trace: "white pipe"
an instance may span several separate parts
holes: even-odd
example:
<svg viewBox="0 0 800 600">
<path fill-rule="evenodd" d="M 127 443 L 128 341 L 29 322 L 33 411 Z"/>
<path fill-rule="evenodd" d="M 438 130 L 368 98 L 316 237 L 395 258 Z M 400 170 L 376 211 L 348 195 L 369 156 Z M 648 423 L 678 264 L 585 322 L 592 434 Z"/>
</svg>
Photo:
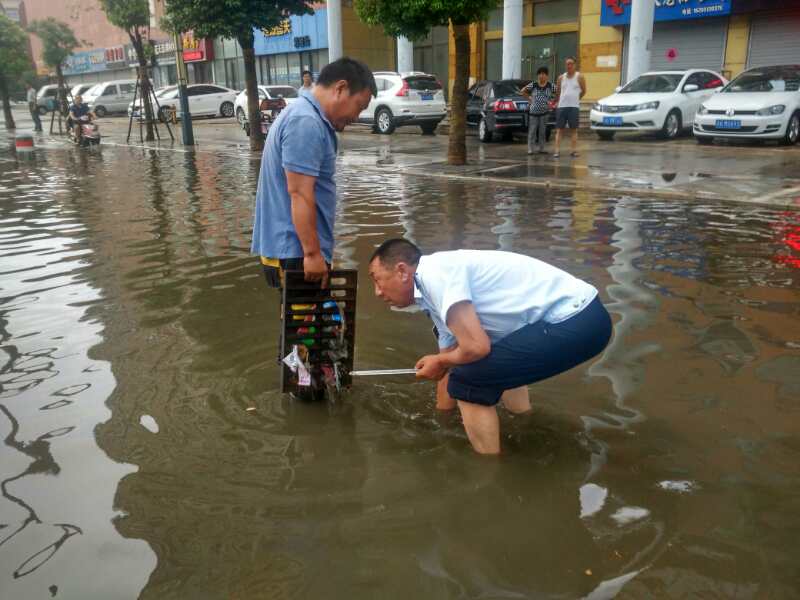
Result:
<svg viewBox="0 0 800 600">
<path fill-rule="evenodd" d="M 329 63 L 343 57 L 342 32 L 341 0 L 328 0 L 327 5 L 327 26 Z"/>
<path fill-rule="evenodd" d="M 629 36 L 628 61 L 626 77 L 628 83 L 649 70 L 650 66 L 654 19 L 655 4 L 654 0 L 632 0 L 631 17 Z"/>
<path fill-rule="evenodd" d="M 502 79 L 519 79 L 521 75 L 522 33 L 523 9 L 523 0 L 504 0 L 503 40 L 502 57 Z"/>
<path fill-rule="evenodd" d="M 397 40 L 397 71 L 402 73 L 413 71 L 413 43 L 405 37 L 400 36 L 396 38 Z"/>
</svg>

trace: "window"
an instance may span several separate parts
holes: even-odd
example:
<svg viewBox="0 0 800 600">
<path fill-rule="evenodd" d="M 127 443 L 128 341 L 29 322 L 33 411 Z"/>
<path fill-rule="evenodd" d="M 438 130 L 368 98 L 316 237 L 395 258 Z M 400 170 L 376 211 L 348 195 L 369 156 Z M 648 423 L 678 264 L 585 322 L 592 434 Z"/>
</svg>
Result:
<svg viewBox="0 0 800 600">
<path fill-rule="evenodd" d="M 279 96 L 285 98 L 297 98 L 298 96 L 297 90 L 295 88 L 287 86 L 283 86 L 279 87 L 270 87 L 266 89 L 271 97 L 275 98 Z"/>
<path fill-rule="evenodd" d="M 754 69 L 744 72 L 734 79 L 722 92 L 726 93 L 753 92 L 795 92 L 800 90 L 800 70 L 790 66 L 779 66 Z"/>
<path fill-rule="evenodd" d="M 533 26 L 539 26 L 577 22 L 579 13 L 578 6 L 578 0 L 550 0 L 543 2 L 538 2 L 534 4 L 533 19 L 534 19 Z"/>
<path fill-rule="evenodd" d="M 117 91 L 116 85 L 107 85 L 102 94 L 102 96 L 109 96 L 114 95 L 118 92 Z"/>
<path fill-rule="evenodd" d="M 491 10 L 486 21 L 486 31 L 499 31 L 503 29 L 504 21 L 504 8 L 501 6 Z"/>
<path fill-rule="evenodd" d="M 682 78 L 681 74 L 660 74 L 658 75 L 647 75 L 638 77 L 623 88 L 619 93 L 667 93 L 675 91 Z"/>
<path fill-rule="evenodd" d="M 126 84 L 121 84 L 119 85 L 119 89 L 121 94 L 132 95 L 134 92 L 135 88 L 135 84 L 128 83 Z"/>
<path fill-rule="evenodd" d="M 431 77 L 408 77 L 404 79 L 410 90 L 422 90 L 426 91 L 443 89 L 442 88 L 438 81 Z"/>
</svg>

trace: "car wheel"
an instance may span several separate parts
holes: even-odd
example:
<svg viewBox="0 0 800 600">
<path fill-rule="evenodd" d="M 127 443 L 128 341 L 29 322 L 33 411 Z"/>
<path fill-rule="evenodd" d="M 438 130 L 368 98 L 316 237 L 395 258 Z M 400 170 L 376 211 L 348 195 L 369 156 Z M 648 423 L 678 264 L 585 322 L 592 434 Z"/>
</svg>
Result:
<svg viewBox="0 0 800 600">
<path fill-rule="evenodd" d="M 435 134 L 438 123 L 427 123 L 420 126 L 424 135 L 433 135 Z"/>
<path fill-rule="evenodd" d="M 493 133 L 490 129 L 484 118 L 481 118 L 478 124 L 478 136 L 480 141 L 486 143 L 491 142 L 493 137 Z"/>
<path fill-rule="evenodd" d="M 395 125 L 393 121 L 393 117 L 391 112 L 388 108 L 384 107 L 378 110 L 375 117 L 375 121 L 378 132 L 384 135 L 393 133 L 395 129 Z"/>
<path fill-rule="evenodd" d="M 607 141 L 612 141 L 614 138 L 616 132 L 612 131 L 597 131 L 597 134 L 600 140 Z"/>
<path fill-rule="evenodd" d="M 100 118 L 105 116 L 107 113 L 106 107 L 102 106 L 97 106 L 94 110 L 95 115 Z"/>
<path fill-rule="evenodd" d="M 43 116 L 47 114 L 48 111 L 46 107 L 42 106 L 38 106 L 37 110 L 39 114 Z"/>
<path fill-rule="evenodd" d="M 677 137 L 681 129 L 681 117 L 678 110 L 672 110 L 667 116 L 659 135 L 664 139 L 673 139 Z"/>
<path fill-rule="evenodd" d="M 786 134 L 781 142 L 785 145 L 793 145 L 797 143 L 800 138 L 800 112 L 795 112 L 791 117 L 787 126 Z"/>
<path fill-rule="evenodd" d="M 243 126 L 246 120 L 246 116 L 244 111 L 241 107 L 237 107 L 239 108 L 236 108 L 236 116 L 238 123 L 239 121 L 240 126 Z"/>
<path fill-rule="evenodd" d="M 222 117 L 229 118 L 234 116 L 235 112 L 235 108 L 233 102 L 223 102 L 220 108 L 220 114 Z"/>
<path fill-rule="evenodd" d="M 700 145 L 712 145 L 713 143 L 713 138 L 711 137 L 700 136 L 696 136 L 697 143 Z"/>
</svg>

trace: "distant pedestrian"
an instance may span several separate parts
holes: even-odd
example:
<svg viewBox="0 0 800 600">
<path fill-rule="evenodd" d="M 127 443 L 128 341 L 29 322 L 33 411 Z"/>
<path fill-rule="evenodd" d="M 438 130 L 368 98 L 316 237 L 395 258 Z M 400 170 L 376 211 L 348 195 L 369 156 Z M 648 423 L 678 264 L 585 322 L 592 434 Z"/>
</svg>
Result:
<svg viewBox="0 0 800 600">
<path fill-rule="evenodd" d="M 573 56 L 565 60 L 566 72 L 559 77 L 556 90 L 556 100 L 557 104 L 555 149 L 554 158 L 560 158 L 560 143 L 563 130 L 568 126 L 570 130 L 571 144 L 571 156 L 578 157 L 577 147 L 580 107 L 580 101 L 586 93 L 586 85 L 585 80 L 581 73 L 576 70 L 576 60 Z"/>
<path fill-rule="evenodd" d="M 313 86 L 314 82 L 313 81 L 313 74 L 308 70 L 304 70 L 302 74 L 302 84 L 301 89 L 310 90 Z"/>
<path fill-rule="evenodd" d="M 40 132 L 43 131 L 36 99 L 36 91 L 30 83 L 26 84 L 27 95 L 27 101 L 32 120 L 33 120 L 36 132 Z"/>
<path fill-rule="evenodd" d="M 530 98 L 527 155 L 534 155 L 534 145 L 538 145 L 538 153 L 545 154 L 544 146 L 546 139 L 546 125 L 551 103 L 555 96 L 555 88 L 549 80 L 549 70 L 544 66 L 537 69 L 537 80 L 530 83 L 521 90 L 523 95 Z"/>
</svg>

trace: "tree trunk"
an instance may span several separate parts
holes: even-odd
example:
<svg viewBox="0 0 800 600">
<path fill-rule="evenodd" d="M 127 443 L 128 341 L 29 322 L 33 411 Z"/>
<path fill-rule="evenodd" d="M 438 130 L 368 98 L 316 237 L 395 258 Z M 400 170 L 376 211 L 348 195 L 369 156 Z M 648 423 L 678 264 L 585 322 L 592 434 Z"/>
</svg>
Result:
<svg viewBox="0 0 800 600">
<path fill-rule="evenodd" d="M 60 64 L 56 66 L 56 72 L 58 88 L 57 96 L 58 108 L 62 116 L 66 117 L 69 112 L 69 107 L 67 99 L 67 91 L 61 66 Z"/>
<path fill-rule="evenodd" d="M 257 85 L 257 80 L 254 47 L 254 36 L 251 29 L 237 38 L 242 49 L 245 69 L 245 87 L 247 91 L 248 103 L 248 119 L 250 126 L 250 145 L 251 151 L 262 151 L 264 146 L 264 138 L 260 125 L 259 104 L 260 104 Z"/>
<path fill-rule="evenodd" d="M 5 127 L 8 130 L 13 130 L 16 128 L 11 109 L 10 100 L 7 85 L 4 77 L 0 75 L 0 98 L 2 99 Z"/>
<path fill-rule="evenodd" d="M 452 23 L 453 34 L 455 49 L 455 76 L 451 99 L 450 123 L 448 155 L 448 165 L 466 165 L 466 110 L 469 75 L 470 48 L 469 25 Z"/>
<path fill-rule="evenodd" d="M 138 71 L 138 75 L 141 99 L 141 106 L 144 108 L 146 127 L 145 141 L 155 141 L 154 128 L 154 114 L 146 58 L 141 33 L 138 28 L 128 32 L 136 53 L 139 66 Z"/>
</svg>

